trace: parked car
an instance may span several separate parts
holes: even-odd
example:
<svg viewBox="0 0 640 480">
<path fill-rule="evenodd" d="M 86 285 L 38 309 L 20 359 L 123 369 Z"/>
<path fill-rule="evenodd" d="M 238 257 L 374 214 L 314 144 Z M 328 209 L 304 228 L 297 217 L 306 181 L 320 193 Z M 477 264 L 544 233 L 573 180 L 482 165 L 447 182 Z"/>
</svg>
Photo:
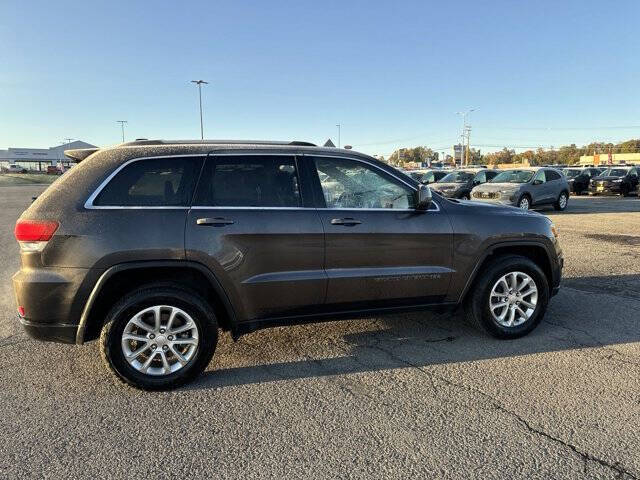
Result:
<svg viewBox="0 0 640 480">
<path fill-rule="evenodd" d="M 571 167 L 561 170 L 567 179 L 571 193 L 579 195 L 584 192 L 588 192 L 589 184 L 592 178 L 600 175 L 603 170 L 594 167 L 582 168 L 574 168 Z"/>
<path fill-rule="evenodd" d="M 10 164 L 2 170 L 6 171 L 4 172 L 11 173 L 27 173 L 27 169 L 17 164 Z"/>
<path fill-rule="evenodd" d="M 628 196 L 638 189 L 638 167 L 624 166 L 626 167 L 615 167 L 609 168 L 596 177 L 591 180 L 589 187 L 589 194 L 593 195 L 606 194 L 619 194 L 623 196 Z"/>
<path fill-rule="evenodd" d="M 48 174 L 52 174 L 56 175 L 61 173 L 61 171 L 57 166 L 49 165 L 47 168 L 46 173 Z"/>
<path fill-rule="evenodd" d="M 568 204 L 569 194 L 569 185 L 566 178 L 556 169 L 542 167 L 538 168 L 527 168 L 507 170 L 501 172 L 485 184 L 475 187 L 472 191 L 473 200 L 479 200 L 506 205 L 512 205 L 527 210 L 534 206 L 553 205 L 556 210 L 565 210 Z"/>
<path fill-rule="evenodd" d="M 415 170 L 406 172 L 410 177 L 419 182 L 423 184 L 430 184 L 438 181 L 448 174 L 447 172 L 442 170 L 435 170 L 430 169 L 426 170 Z"/>
<path fill-rule="evenodd" d="M 31 336 L 44 340 L 81 344 L 97 338 L 103 360 L 120 380 L 139 388 L 152 390 L 173 388 L 194 378 L 206 368 L 215 350 L 219 327 L 236 337 L 265 327 L 429 308 L 455 308 L 462 305 L 470 322 L 497 338 L 516 338 L 531 332 L 543 317 L 550 297 L 558 291 L 563 264 L 562 253 L 552 221 L 543 215 L 477 203 L 450 201 L 393 168 L 366 155 L 298 142 L 137 141 L 106 149 L 72 150 L 65 154 L 81 162 L 40 195 L 18 219 L 14 234 L 20 245 L 22 268 L 12 277 L 20 322 Z"/>
<path fill-rule="evenodd" d="M 480 185 L 490 180 L 496 176 L 497 172 L 493 170 L 482 168 L 480 169 L 465 169 L 452 171 L 435 183 L 431 185 L 432 189 L 440 193 L 447 198 L 454 198 L 470 200 L 471 191 L 475 186 Z"/>
</svg>

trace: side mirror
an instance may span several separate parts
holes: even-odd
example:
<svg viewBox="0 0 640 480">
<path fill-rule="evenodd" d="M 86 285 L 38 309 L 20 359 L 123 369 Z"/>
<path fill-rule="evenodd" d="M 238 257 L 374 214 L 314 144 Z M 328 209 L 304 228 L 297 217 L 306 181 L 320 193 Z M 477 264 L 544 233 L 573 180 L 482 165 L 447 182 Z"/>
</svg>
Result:
<svg viewBox="0 0 640 480">
<path fill-rule="evenodd" d="M 416 195 L 417 196 L 416 201 L 416 210 L 427 210 L 431 204 L 432 198 L 432 194 L 430 188 L 426 185 L 420 184 L 418 188 Z"/>
<path fill-rule="evenodd" d="M 533 185 L 539 185 L 543 183 L 541 180 L 537 179 L 533 181 Z"/>
</svg>

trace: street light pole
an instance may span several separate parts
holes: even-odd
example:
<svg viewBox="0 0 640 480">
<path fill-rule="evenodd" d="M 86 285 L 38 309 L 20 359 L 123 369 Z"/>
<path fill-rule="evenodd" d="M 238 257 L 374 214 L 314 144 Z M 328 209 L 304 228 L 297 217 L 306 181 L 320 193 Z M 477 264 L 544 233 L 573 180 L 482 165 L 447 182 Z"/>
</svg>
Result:
<svg viewBox="0 0 640 480">
<path fill-rule="evenodd" d="M 338 143 L 337 147 L 340 148 L 341 142 L 341 126 L 340 124 L 336 124 L 336 126 L 338 130 Z"/>
<path fill-rule="evenodd" d="M 125 123 L 129 123 L 128 122 L 127 120 L 118 120 L 115 122 L 120 123 L 122 131 L 122 140 L 123 144 L 125 142 L 124 125 Z"/>
<path fill-rule="evenodd" d="M 201 87 L 204 83 L 205 85 L 210 83 L 202 80 L 192 80 L 191 83 L 197 84 L 199 93 L 199 99 L 200 115 L 201 137 L 201 141 L 203 138 L 203 121 L 202 106 Z"/>
</svg>

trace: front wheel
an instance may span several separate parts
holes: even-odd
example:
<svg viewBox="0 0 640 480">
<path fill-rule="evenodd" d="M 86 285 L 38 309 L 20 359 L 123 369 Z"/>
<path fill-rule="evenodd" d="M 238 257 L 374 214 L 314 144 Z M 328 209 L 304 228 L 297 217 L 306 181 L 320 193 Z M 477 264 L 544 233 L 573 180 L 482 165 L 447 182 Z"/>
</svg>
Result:
<svg viewBox="0 0 640 480">
<path fill-rule="evenodd" d="M 554 209 L 558 211 L 562 211 L 566 209 L 568 202 L 568 194 L 565 192 L 561 192 L 557 200 L 554 205 Z"/>
<path fill-rule="evenodd" d="M 192 380 L 206 368 L 214 352 L 218 334 L 215 316 L 209 304 L 193 292 L 164 285 L 144 287 L 121 299 L 112 309 L 102 330 L 99 343 L 103 360 L 120 380 L 134 387 L 146 390 L 166 390 L 175 388 Z"/>
<path fill-rule="evenodd" d="M 527 195 L 523 195 L 519 200 L 517 205 L 519 209 L 525 210 L 529 210 L 531 205 L 530 199 Z"/>
<path fill-rule="evenodd" d="M 532 331 L 541 321 L 546 310 L 549 298 L 549 286 L 546 276 L 536 264 L 526 257 L 510 255 L 497 258 L 484 272 L 476 282 L 465 303 L 466 315 L 471 324 L 497 338 L 510 339 L 521 337 Z"/>
</svg>

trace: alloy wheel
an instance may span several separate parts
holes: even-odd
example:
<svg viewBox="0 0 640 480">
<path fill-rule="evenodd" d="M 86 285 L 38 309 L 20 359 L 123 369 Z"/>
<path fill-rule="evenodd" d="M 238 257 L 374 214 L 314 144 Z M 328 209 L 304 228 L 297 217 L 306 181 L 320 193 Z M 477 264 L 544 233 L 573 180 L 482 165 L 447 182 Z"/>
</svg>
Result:
<svg viewBox="0 0 640 480">
<path fill-rule="evenodd" d="M 504 327 L 516 327 L 529 320 L 535 311 L 538 299 L 538 290 L 534 280 L 526 273 L 517 271 L 510 272 L 500 277 L 495 283 L 490 293 L 489 306 L 490 311 L 493 318 L 498 324 Z"/>
<path fill-rule="evenodd" d="M 529 208 L 529 201 L 527 197 L 523 197 L 520 201 L 519 204 L 519 208 L 524 210 L 528 210 Z"/>
<path fill-rule="evenodd" d="M 148 375 L 161 376 L 170 374 L 179 370 L 189 363 L 196 353 L 199 343 L 199 334 L 197 325 L 191 316 L 184 311 L 176 307 L 165 305 L 156 305 L 145 309 L 132 316 L 124 328 L 121 341 L 122 351 L 126 360 L 135 370 Z"/>
</svg>

